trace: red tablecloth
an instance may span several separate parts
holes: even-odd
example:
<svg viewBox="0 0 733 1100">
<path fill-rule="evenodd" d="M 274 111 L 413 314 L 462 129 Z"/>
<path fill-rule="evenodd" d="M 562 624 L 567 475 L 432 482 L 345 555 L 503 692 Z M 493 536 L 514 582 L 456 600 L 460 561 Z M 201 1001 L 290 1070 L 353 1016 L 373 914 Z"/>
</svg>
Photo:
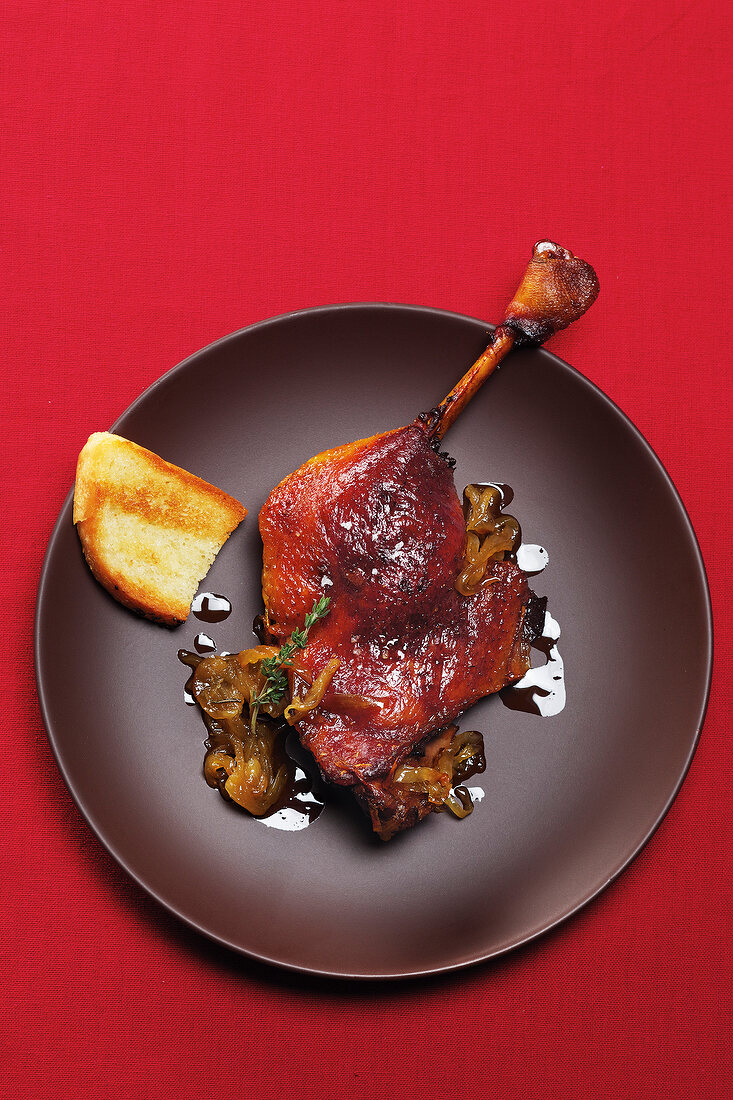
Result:
<svg viewBox="0 0 733 1100">
<path fill-rule="evenodd" d="M 730 516 L 731 404 L 729 334 L 730 15 L 722 0 L 543 4 L 310 2 L 44 3 L 10 2 L 2 72 L 4 321 L 0 373 L 3 385 L 4 751 L 0 813 L 3 948 L 0 1095 L 17 1098 L 341 1097 L 657 1098 L 730 1096 L 731 959 Z M 234 957 L 180 926 L 130 882 L 92 836 L 69 797 L 50 755 L 37 705 L 32 667 L 32 613 L 45 546 L 87 434 L 107 427 L 141 390 L 177 361 L 217 337 L 263 317 L 314 304 L 356 300 L 414 301 L 497 320 L 533 241 L 551 235 L 595 263 L 603 293 L 586 319 L 551 345 L 598 384 L 631 416 L 666 464 L 689 510 L 707 564 L 717 615 L 717 670 L 706 726 L 692 769 L 673 808 L 648 847 L 610 890 L 559 930 L 499 962 L 439 980 L 369 988 L 302 980 Z"/>
</svg>

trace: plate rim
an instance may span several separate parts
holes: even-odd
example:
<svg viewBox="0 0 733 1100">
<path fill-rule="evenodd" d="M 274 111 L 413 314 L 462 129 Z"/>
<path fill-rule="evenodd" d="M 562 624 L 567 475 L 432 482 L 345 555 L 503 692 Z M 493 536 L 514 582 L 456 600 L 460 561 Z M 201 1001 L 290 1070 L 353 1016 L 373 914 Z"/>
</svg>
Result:
<svg viewBox="0 0 733 1100">
<path fill-rule="evenodd" d="M 48 540 L 39 579 L 34 616 L 34 671 L 41 716 L 57 767 L 74 802 L 93 834 L 119 866 L 149 896 L 193 931 L 245 958 L 299 975 L 342 981 L 379 982 L 419 979 L 446 974 L 481 965 L 525 946 L 564 923 L 588 905 L 622 874 L 651 840 L 672 806 L 688 773 L 698 746 L 710 698 L 714 658 L 714 629 L 710 586 L 699 541 L 680 493 L 658 454 L 640 430 L 614 400 L 579 370 L 544 347 L 535 349 L 552 358 L 559 367 L 575 376 L 621 420 L 651 456 L 668 486 L 689 534 L 703 588 L 707 645 L 707 667 L 704 693 L 695 732 L 681 772 L 660 812 L 641 840 L 609 877 L 595 887 L 571 908 L 518 940 L 471 958 L 420 969 L 386 973 L 349 972 L 308 966 L 275 958 L 247 948 L 213 932 L 179 909 L 139 876 L 105 836 L 72 783 L 64 765 L 45 693 L 42 666 L 41 622 L 51 557 L 73 500 L 73 483 L 64 499 Z M 154 391 L 177 374 L 189 369 L 197 359 L 247 334 L 304 316 L 362 310 L 390 310 L 446 317 L 473 324 L 492 332 L 495 326 L 471 315 L 430 306 L 396 302 L 363 301 L 335 303 L 303 308 L 272 316 L 237 329 L 198 349 L 164 372 L 141 392 L 112 423 L 111 432 Z"/>
</svg>

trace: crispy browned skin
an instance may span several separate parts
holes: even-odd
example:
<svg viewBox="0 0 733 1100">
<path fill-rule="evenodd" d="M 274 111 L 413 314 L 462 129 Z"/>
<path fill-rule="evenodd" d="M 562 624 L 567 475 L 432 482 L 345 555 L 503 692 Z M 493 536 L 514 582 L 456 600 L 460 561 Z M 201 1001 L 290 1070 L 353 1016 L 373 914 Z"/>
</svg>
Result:
<svg viewBox="0 0 733 1100">
<path fill-rule="evenodd" d="M 426 793 L 412 786 L 394 783 L 389 776 L 359 783 L 352 790 L 371 821 L 373 829 L 386 841 L 398 832 L 415 825 L 435 809 Z M 441 751 L 448 747 L 456 730 L 456 726 L 450 726 L 439 732 L 407 758 L 407 762 L 423 767 L 436 768 Z M 446 794 L 451 785 L 450 777 L 445 776 Z"/>
<path fill-rule="evenodd" d="M 532 595 L 523 572 L 509 560 L 495 563 L 475 596 L 460 596 L 454 585 L 462 564 L 466 537 L 464 518 L 449 465 L 436 451 L 436 444 L 513 345 L 540 343 L 581 315 L 595 299 L 599 286 L 593 268 L 550 241 L 538 242 L 517 292 L 489 347 L 442 403 L 411 425 L 321 453 L 294 472 L 272 491 L 259 516 L 263 547 L 263 597 L 271 631 L 280 641 L 301 625 L 316 600 L 326 593 L 332 599 L 330 614 L 313 628 L 293 676 L 293 691 L 302 693 L 335 654 L 341 662 L 319 707 L 299 721 L 299 734 L 329 780 L 354 787 L 379 832 L 378 819 L 391 818 L 389 833 L 416 823 L 431 808 L 413 792 L 400 793 L 388 780 L 398 762 L 442 743 L 439 732 L 472 703 L 521 677 L 529 669 L 529 633 L 524 628 Z"/>
<path fill-rule="evenodd" d="M 529 645 L 522 638 L 522 620 L 531 594 L 524 574 L 512 562 L 495 563 L 487 584 L 473 597 L 461 597 L 453 585 L 463 560 L 466 525 L 449 466 L 432 448 L 425 426 L 417 424 L 320 454 L 288 477 L 271 493 L 259 517 L 264 549 L 263 592 L 271 628 L 278 638 L 285 638 L 325 592 L 332 598 L 331 612 L 311 633 L 311 640 L 299 661 L 294 690 L 316 677 L 332 654 L 342 660 L 320 707 L 299 722 L 300 736 L 330 780 L 347 785 L 385 775 L 427 735 L 444 726 L 477 699 L 520 677 L 528 669 Z M 342 699 L 344 695 L 369 700 Z"/>
</svg>

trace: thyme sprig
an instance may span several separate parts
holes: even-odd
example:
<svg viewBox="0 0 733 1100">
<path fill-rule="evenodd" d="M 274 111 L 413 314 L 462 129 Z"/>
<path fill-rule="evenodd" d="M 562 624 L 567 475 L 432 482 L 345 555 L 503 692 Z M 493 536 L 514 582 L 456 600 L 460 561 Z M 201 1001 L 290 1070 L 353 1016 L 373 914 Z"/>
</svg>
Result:
<svg viewBox="0 0 733 1100">
<path fill-rule="evenodd" d="M 282 645 L 278 653 L 273 657 L 264 659 L 259 666 L 265 682 L 261 690 L 253 693 L 250 703 L 250 712 L 251 728 L 254 732 L 259 711 L 262 706 L 277 704 L 283 699 L 288 687 L 286 669 L 292 666 L 293 659 L 297 651 L 305 648 L 310 630 L 314 624 L 326 616 L 330 608 L 330 597 L 322 596 L 314 605 L 305 618 L 304 628 L 293 630 L 288 641 Z"/>
</svg>

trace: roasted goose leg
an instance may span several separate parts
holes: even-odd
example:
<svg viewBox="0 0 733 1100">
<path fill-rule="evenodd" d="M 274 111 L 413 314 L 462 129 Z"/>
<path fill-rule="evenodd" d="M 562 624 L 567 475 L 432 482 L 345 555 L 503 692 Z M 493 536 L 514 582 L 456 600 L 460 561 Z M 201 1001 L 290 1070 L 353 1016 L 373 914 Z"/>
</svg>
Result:
<svg viewBox="0 0 733 1100">
<path fill-rule="evenodd" d="M 316 626 L 293 671 L 292 693 L 302 695 L 334 656 L 340 663 L 319 706 L 298 722 L 299 735 L 328 781 L 352 787 L 371 815 L 375 829 L 386 837 L 420 819 L 437 800 L 399 782 L 400 776 L 428 766 L 446 746 L 446 726 L 472 703 L 522 677 L 529 667 L 529 643 L 535 635 L 531 593 L 524 573 L 510 560 L 493 561 L 475 594 L 463 595 L 456 588 L 467 544 L 466 522 L 449 463 L 436 446 L 468 401 L 513 346 L 541 343 L 584 312 L 598 294 L 597 279 L 590 266 L 548 241 L 536 246 L 520 286 L 490 346 L 440 405 L 410 425 L 320 453 L 282 481 L 271 493 L 260 513 L 265 619 L 272 641 L 284 640 L 323 594 L 331 597 L 331 613 Z"/>
</svg>

